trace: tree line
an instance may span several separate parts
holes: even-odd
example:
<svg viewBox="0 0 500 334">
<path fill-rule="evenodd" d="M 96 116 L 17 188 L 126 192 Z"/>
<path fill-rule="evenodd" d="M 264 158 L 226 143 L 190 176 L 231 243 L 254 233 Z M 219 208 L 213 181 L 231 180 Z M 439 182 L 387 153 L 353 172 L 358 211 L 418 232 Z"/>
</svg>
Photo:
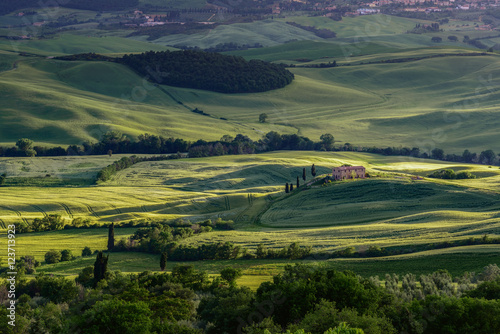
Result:
<svg viewBox="0 0 500 334">
<path fill-rule="evenodd" d="M 129 157 L 122 157 L 120 160 L 116 161 L 100 170 L 97 175 L 96 180 L 97 183 L 104 182 L 108 180 L 119 171 L 129 167 L 140 162 L 151 161 L 159 161 L 177 159 L 181 158 L 182 156 L 180 153 L 175 155 L 164 156 L 142 157 L 133 156 Z"/>
<path fill-rule="evenodd" d="M 234 137 L 227 135 L 222 136 L 220 140 L 214 141 L 199 140 L 195 142 L 189 142 L 179 138 L 166 138 L 161 136 L 146 134 L 140 135 L 136 141 L 132 141 L 127 136 L 115 131 L 108 132 L 96 143 L 85 142 L 81 145 L 71 145 L 66 148 L 60 147 L 48 148 L 34 145 L 33 141 L 25 138 L 18 140 L 15 147 L 0 147 L 0 156 L 6 157 L 86 155 L 99 155 L 120 153 L 151 154 L 168 154 L 182 152 L 188 152 L 189 157 L 201 157 L 260 153 L 278 150 L 331 151 L 349 151 L 362 152 L 392 156 L 404 156 L 455 162 L 476 163 L 496 166 L 499 162 L 499 156 L 490 148 L 479 153 L 472 152 L 467 149 L 461 154 L 446 154 L 443 149 L 422 150 L 418 147 L 371 147 L 357 146 L 350 143 L 336 144 L 333 134 L 322 134 L 319 141 L 314 141 L 306 137 L 295 134 L 280 134 L 274 131 L 269 132 L 258 140 L 253 140 L 247 136 L 239 134 Z M 172 159 L 177 157 L 153 157 L 147 159 Z M 131 162 L 127 161 L 117 162 L 115 168 Z M 112 172 L 113 167 L 109 167 L 108 172 Z M 4 180 L 8 175 L 3 175 Z"/>
</svg>

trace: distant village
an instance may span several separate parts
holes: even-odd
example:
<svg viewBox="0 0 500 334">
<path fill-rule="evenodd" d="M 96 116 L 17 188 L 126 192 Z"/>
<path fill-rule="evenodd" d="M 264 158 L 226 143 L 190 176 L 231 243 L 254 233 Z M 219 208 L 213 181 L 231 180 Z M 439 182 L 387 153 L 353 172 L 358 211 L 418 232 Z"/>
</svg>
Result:
<svg viewBox="0 0 500 334">
<path fill-rule="evenodd" d="M 50 22 L 52 28 L 56 28 L 79 23 L 100 22 L 99 29 L 114 23 L 116 28 L 123 27 L 127 28 L 160 26 L 170 24 L 180 24 L 193 23 L 211 25 L 220 22 L 219 16 L 223 16 L 227 13 L 233 16 L 248 17 L 257 16 L 274 18 L 286 16 L 293 12 L 302 12 L 317 16 L 329 17 L 335 20 L 340 20 L 344 16 L 350 16 L 371 15 L 381 13 L 397 14 L 399 12 L 411 17 L 411 13 L 418 15 L 439 12 L 464 11 L 479 11 L 500 7 L 500 0 L 375 0 L 354 4 L 337 0 L 326 0 L 321 2 L 305 0 L 283 0 L 272 2 L 264 0 L 244 0 L 243 5 L 231 6 L 232 1 L 224 0 L 208 0 L 207 4 L 202 8 L 171 9 L 167 8 L 155 8 L 150 11 L 145 9 L 141 10 L 137 9 L 119 13 L 115 16 L 102 20 L 97 17 L 84 22 L 78 22 L 69 18 L 65 21 L 60 19 L 56 22 Z M 27 24 L 39 27 L 49 25 L 49 21 L 33 21 L 24 18 Z M 14 14 L 18 16 L 38 17 L 35 12 L 24 11 Z M 480 26 L 475 26 L 475 30 L 491 30 L 493 26 L 485 24 Z M 20 36 L 22 40 L 30 36 Z"/>
</svg>

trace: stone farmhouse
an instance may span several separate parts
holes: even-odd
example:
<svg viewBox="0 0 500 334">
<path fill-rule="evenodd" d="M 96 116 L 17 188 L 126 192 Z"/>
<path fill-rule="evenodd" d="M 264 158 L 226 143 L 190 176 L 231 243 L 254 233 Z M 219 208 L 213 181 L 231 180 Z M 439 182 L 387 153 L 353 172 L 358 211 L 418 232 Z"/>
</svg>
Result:
<svg viewBox="0 0 500 334">
<path fill-rule="evenodd" d="M 332 178 L 335 180 L 341 180 L 359 178 L 365 178 L 365 167 L 361 166 L 343 166 L 341 167 L 337 167 L 333 168 L 332 173 Z"/>
</svg>

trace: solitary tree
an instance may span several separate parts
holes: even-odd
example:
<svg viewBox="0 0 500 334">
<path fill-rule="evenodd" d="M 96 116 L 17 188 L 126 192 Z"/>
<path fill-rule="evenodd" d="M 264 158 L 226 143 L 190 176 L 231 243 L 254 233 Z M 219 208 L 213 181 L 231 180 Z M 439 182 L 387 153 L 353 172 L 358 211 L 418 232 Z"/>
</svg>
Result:
<svg viewBox="0 0 500 334">
<path fill-rule="evenodd" d="M 92 255 L 92 251 L 91 251 L 90 247 L 86 246 L 82 251 L 82 257 L 84 257 Z"/>
<path fill-rule="evenodd" d="M 442 38 L 437 36 L 435 36 L 431 38 L 432 42 L 439 43 L 442 41 Z"/>
<path fill-rule="evenodd" d="M 320 136 L 321 144 L 322 142 L 322 147 L 327 151 L 331 150 L 334 142 L 334 138 L 333 135 L 329 134 L 324 134 Z"/>
<path fill-rule="evenodd" d="M 1 175 L 0 176 L 0 186 L 4 185 L 5 184 L 7 175 L 4 173 Z"/>
<path fill-rule="evenodd" d="M 261 113 L 259 116 L 259 122 L 261 123 L 265 123 L 268 117 L 269 116 L 265 113 Z"/>
<path fill-rule="evenodd" d="M 166 267 L 167 259 L 167 253 L 165 252 L 164 251 L 161 255 L 160 261 L 160 265 L 161 271 L 165 271 Z"/>
<path fill-rule="evenodd" d="M 296 186 L 298 189 L 300 185 L 299 180 L 299 176 L 297 176 L 296 185 Z"/>
<path fill-rule="evenodd" d="M 61 252 L 56 250 L 51 250 L 45 254 L 45 262 L 48 264 L 57 263 L 61 261 L 61 256 L 62 258 Z"/>
<path fill-rule="evenodd" d="M 72 251 L 68 249 L 66 249 L 61 251 L 61 261 L 70 261 L 74 259 L 74 257 Z"/>
<path fill-rule="evenodd" d="M 311 168 L 311 173 L 314 178 L 316 175 L 316 169 L 314 163 Z"/>
<path fill-rule="evenodd" d="M 303 168 L 303 170 L 302 177 L 305 182 L 306 180 L 306 168 Z"/>
<path fill-rule="evenodd" d="M 290 186 L 290 191 L 293 191 L 293 183 L 291 183 Z"/>
<path fill-rule="evenodd" d="M 285 188 L 285 192 L 288 193 L 289 193 L 289 185 L 287 181 Z"/>
<path fill-rule="evenodd" d="M 108 233 L 108 242 L 107 247 L 108 251 L 111 251 L 114 247 L 114 223 L 113 223 L 109 226 Z"/>
<path fill-rule="evenodd" d="M 25 138 L 21 138 L 23 139 L 19 139 L 16 143 L 16 145 L 21 152 L 26 156 L 33 157 L 36 155 L 36 151 L 33 148 L 33 141 L 29 139 Z"/>
<path fill-rule="evenodd" d="M 94 264 L 94 287 L 96 287 L 99 281 L 100 281 L 105 278 L 105 277 L 107 270 L 107 265 L 109 256 L 104 256 L 102 251 L 100 251 L 97 255 L 96 260 Z"/>
</svg>

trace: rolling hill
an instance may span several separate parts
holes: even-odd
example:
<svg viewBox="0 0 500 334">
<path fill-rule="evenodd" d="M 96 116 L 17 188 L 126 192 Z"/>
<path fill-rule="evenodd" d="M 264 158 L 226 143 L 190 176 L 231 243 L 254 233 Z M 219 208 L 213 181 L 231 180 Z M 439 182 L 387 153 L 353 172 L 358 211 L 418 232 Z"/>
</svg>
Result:
<svg viewBox="0 0 500 334">
<path fill-rule="evenodd" d="M 316 140 L 322 133 L 333 133 L 337 141 L 362 145 L 391 146 L 396 145 L 417 146 L 428 151 L 437 146 L 453 153 L 460 153 L 466 148 L 480 152 L 489 148 L 499 151 L 497 109 L 496 74 L 500 68 L 499 58 L 493 54 L 475 57 L 451 56 L 387 64 L 363 64 L 323 69 L 291 67 L 296 78 L 290 86 L 270 92 L 247 94 L 226 94 L 162 86 L 154 86 L 121 65 L 96 62 L 68 62 L 32 57 L 5 57 L 4 64 L 7 69 L 10 61 L 17 61 L 17 70 L 0 72 L 0 84 L 3 89 L 0 142 L 11 143 L 22 137 L 29 137 L 37 142 L 57 144 L 79 144 L 85 140 L 95 140 L 111 128 L 133 137 L 146 132 L 190 139 L 218 139 L 224 134 L 234 135 L 240 133 L 256 138 L 271 130 L 283 133 L 297 133 Z M 258 117 L 263 111 L 269 115 L 268 123 L 258 123 Z M 213 117 L 202 116 L 189 111 L 197 107 Z M 215 127 L 220 130 L 216 133 L 210 130 Z M 414 57 L 421 52 L 413 52 Z"/>
<path fill-rule="evenodd" d="M 291 70 L 296 78 L 290 86 L 270 92 L 246 94 L 224 94 L 162 85 L 156 86 L 119 64 L 96 62 L 64 62 L 45 57 L 91 51 L 113 56 L 129 52 L 141 52 L 148 49 L 165 50 L 165 46 L 118 37 L 87 37 L 80 31 L 63 34 L 53 39 L 0 42 L 0 86 L 4 93 L 0 98 L 0 143 L 12 144 L 21 137 L 30 137 L 38 144 L 59 145 L 80 144 L 84 141 L 95 141 L 109 130 L 117 130 L 133 138 L 145 132 L 193 140 L 201 139 L 216 140 L 225 134 L 234 135 L 241 133 L 257 139 L 267 132 L 294 133 L 317 140 L 322 133 L 333 133 L 337 142 L 365 146 L 418 146 L 425 152 L 437 147 L 445 149 L 446 153 L 462 153 L 465 148 L 478 153 L 487 149 L 500 150 L 497 129 L 498 93 L 496 89 L 500 64 L 498 56 L 493 53 L 464 57 L 478 51 L 461 42 L 432 43 L 429 35 L 404 34 L 417 20 L 374 15 L 369 17 L 349 18 L 339 22 L 323 18 L 294 17 L 290 19 L 304 25 L 313 25 L 318 28 L 328 28 L 338 32 L 338 39 L 320 41 L 306 36 L 307 40 L 231 53 L 250 59 L 255 58 L 296 64 Z M 280 20 L 265 20 L 257 30 L 257 22 L 245 24 L 256 33 L 273 31 L 274 25 L 282 25 L 289 29 L 298 29 Z M 307 68 L 333 60 L 342 65 L 332 68 Z M 269 115 L 267 123 L 259 123 L 259 116 L 263 111 Z M 216 28 L 238 30 L 239 25 L 229 25 Z M 362 32 L 356 26 L 381 28 Z M 190 111 L 197 108 L 211 116 L 203 116 Z M 17 56 L 14 50 L 26 52 L 32 57 Z M 388 60 L 400 61 L 391 63 L 381 63 Z"/>
<path fill-rule="evenodd" d="M 6 224 L 27 219 L 40 218 L 48 214 L 58 214 L 69 220 L 80 217 L 102 222 L 144 219 L 188 219 L 193 222 L 209 218 L 233 219 L 238 231 L 214 232 L 187 239 L 187 243 L 203 243 L 226 239 L 253 249 L 263 239 L 267 239 L 272 247 L 283 247 L 292 240 L 330 251 L 349 246 L 376 245 L 380 246 L 411 245 L 456 240 L 498 234 L 500 223 L 499 218 L 498 191 L 494 186 L 500 182 L 500 170 L 478 165 L 454 164 L 421 159 L 411 160 L 356 153 L 274 152 L 248 156 L 230 156 L 149 162 L 143 162 L 119 172 L 113 179 L 98 186 L 71 186 L 71 179 L 92 179 L 96 173 L 97 167 L 107 165 L 112 157 L 94 157 L 90 160 L 81 157 L 21 159 L 0 159 L 0 166 L 7 168 L 12 182 L 19 182 L 23 177 L 38 181 L 24 186 L 4 187 L 1 196 L 0 219 Z M 318 173 L 329 173 L 332 167 L 346 163 L 366 166 L 370 174 L 378 177 L 359 181 L 334 183 L 323 186 L 319 183 L 284 195 L 284 182 L 294 182 L 304 166 L 308 170 L 312 163 L 316 164 Z M 481 178 L 471 180 L 412 180 L 410 176 L 425 175 L 444 168 L 470 171 Z M 51 178 L 66 180 L 70 186 L 51 186 L 45 175 L 51 172 Z"/>
</svg>

